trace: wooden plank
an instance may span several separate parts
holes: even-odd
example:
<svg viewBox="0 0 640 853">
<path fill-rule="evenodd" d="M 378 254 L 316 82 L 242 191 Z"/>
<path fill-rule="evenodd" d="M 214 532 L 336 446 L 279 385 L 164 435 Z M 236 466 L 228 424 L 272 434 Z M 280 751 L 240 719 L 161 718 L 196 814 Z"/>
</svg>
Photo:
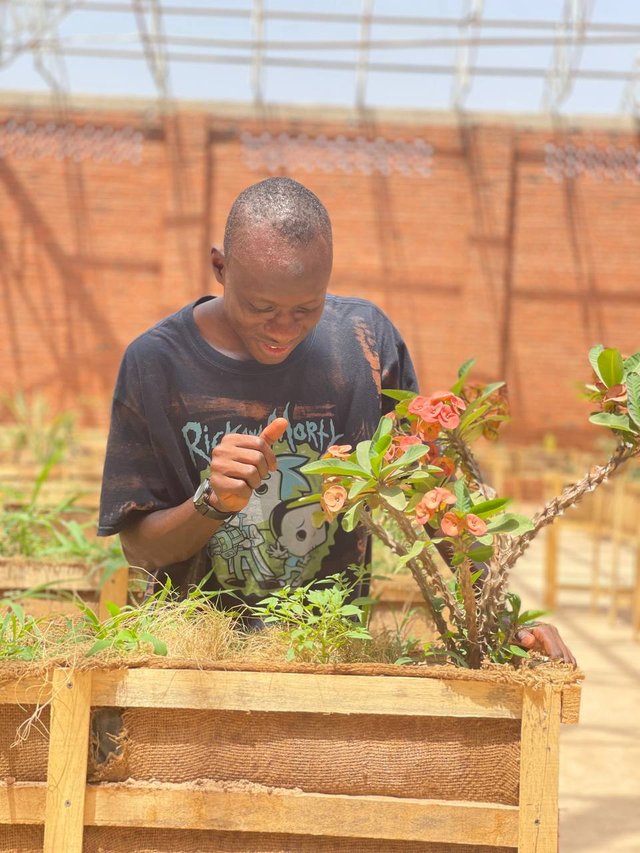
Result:
<svg viewBox="0 0 640 853">
<path fill-rule="evenodd" d="M 52 561 L 39 563 L 34 561 L 3 559 L 0 563 L 0 589 L 4 590 L 15 589 L 27 589 L 44 584 L 55 584 L 52 589 L 83 591 L 92 591 L 97 589 L 100 581 L 100 571 L 80 564 L 57 563 Z"/>
<path fill-rule="evenodd" d="M 563 688 L 561 696 L 561 723 L 568 724 L 577 724 L 579 721 L 579 714 L 581 698 L 581 687 L 578 683 Z"/>
<path fill-rule="evenodd" d="M 49 753 L 45 815 L 45 825 L 43 853 L 82 853 L 85 798 L 90 723 L 91 673 L 57 669 L 53 675 Z"/>
<path fill-rule="evenodd" d="M 41 676 L 35 677 L 22 677 L 18 679 L 0 683 L 0 704 L 9 704 L 32 705 L 44 704 L 49 701 L 51 697 L 52 687 L 51 680 Z"/>
<path fill-rule="evenodd" d="M 519 853 L 558 853 L 558 804 L 560 704 L 561 700 L 560 692 L 549 686 L 536 690 L 527 688 L 524 692 L 521 734 L 520 783 L 520 803 L 518 849 Z"/>
<path fill-rule="evenodd" d="M 127 566 L 117 570 L 105 581 L 100 590 L 98 613 L 100 620 L 106 620 L 110 615 L 106 605 L 109 601 L 121 607 L 127 604 L 129 579 L 129 567 Z"/>
<path fill-rule="evenodd" d="M 10 785 L 0 783 L 0 824 L 44 824 L 46 793 L 46 783 L 24 783 L 18 782 Z"/>
<path fill-rule="evenodd" d="M 486 682 L 403 677 L 379 677 L 374 680 L 368 676 L 318 674 L 142 669 L 94 672 L 92 704 L 100 706 L 163 708 L 212 709 L 224 710 L 427 716 L 481 717 L 520 719 L 523 687 Z"/>
<path fill-rule="evenodd" d="M 85 804 L 85 825 L 170 828 L 243 832 L 276 833 L 449 843 L 462 843 L 495 846 L 515 846 L 518 838 L 518 810 L 516 806 L 475 802 L 441 801 L 391 797 L 334 795 L 272 789 L 249 791 L 225 790 L 211 787 L 193 788 L 175 785 L 170 788 L 112 784 L 88 786 Z"/>
</svg>

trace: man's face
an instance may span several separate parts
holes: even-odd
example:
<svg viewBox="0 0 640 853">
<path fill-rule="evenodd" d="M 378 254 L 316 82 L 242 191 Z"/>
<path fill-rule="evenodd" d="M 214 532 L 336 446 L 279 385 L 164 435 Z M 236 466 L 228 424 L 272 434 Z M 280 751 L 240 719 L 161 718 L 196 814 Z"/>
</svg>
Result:
<svg viewBox="0 0 640 853">
<path fill-rule="evenodd" d="M 252 230 L 251 235 L 236 235 L 230 257 L 225 259 L 219 251 L 213 249 L 212 260 L 217 280 L 224 286 L 224 319 L 240 353 L 264 364 L 277 364 L 285 360 L 312 330 L 321 318 L 331 270 L 332 254 L 330 248 L 320 236 L 306 248 L 293 247 L 267 227 Z"/>
</svg>

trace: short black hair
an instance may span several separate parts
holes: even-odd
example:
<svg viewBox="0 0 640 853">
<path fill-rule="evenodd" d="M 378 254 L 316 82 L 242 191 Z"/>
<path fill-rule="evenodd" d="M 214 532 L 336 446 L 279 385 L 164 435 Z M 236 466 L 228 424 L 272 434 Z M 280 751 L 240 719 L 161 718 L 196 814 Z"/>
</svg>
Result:
<svg viewBox="0 0 640 853">
<path fill-rule="evenodd" d="M 247 225 L 268 224 L 287 242 L 304 248 L 321 236 L 330 248 L 332 244 L 332 232 L 330 219 L 327 210 L 318 197 L 302 184 L 289 177 L 272 177 L 252 185 L 241 192 L 233 204 L 227 219 L 224 236 L 224 252 L 227 257 L 231 253 L 234 236 Z"/>
</svg>

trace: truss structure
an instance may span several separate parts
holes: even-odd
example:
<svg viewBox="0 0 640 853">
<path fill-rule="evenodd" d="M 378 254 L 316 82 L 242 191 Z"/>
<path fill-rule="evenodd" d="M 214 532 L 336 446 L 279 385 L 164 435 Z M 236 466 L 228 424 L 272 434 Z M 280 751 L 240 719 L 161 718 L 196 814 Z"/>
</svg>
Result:
<svg viewBox="0 0 640 853">
<path fill-rule="evenodd" d="M 449 17 L 385 14 L 377 10 L 375 0 L 360 0 L 343 4 L 344 11 L 311 11 L 305 0 L 290 0 L 286 10 L 271 0 L 227 0 L 172 2 L 165 0 L 0 0 L 0 73 L 19 58 L 30 54 L 33 64 L 54 95 L 61 98 L 70 91 L 67 60 L 77 57 L 137 61 L 146 65 L 161 104 L 172 100 L 172 76 L 179 66 L 246 66 L 249 71 L 251 97 L 258 106 L 268 102 L 265 76 L 270 68 L 352 72 L 353 106 L 360 110 L 369 106 L 368 84 L 372 74 L 409 74 L 449 76 L 451 84 L 450 108 L 463 111 L 476 78 L 535 78 L 543 82 L 542 111 L 561 111 L 578 79 L 618 81 L 624 94 L 612 112 L 640 113 L 640 9 L 637 23 L 593 21 L 594 0 L 564 0 L 557 19 L 494 18 L 486 15 L 485 0 L 461 0 L 462 15 Z M 629 68 L 584 67 L 583 56 L 586 46 L 626 45 L 638 49 Z M 526 64 L 480 61 L 484 48 L 491 48 L 490 57 L 531 47 L 549 48 L 550 62 L 536 67 Z M 295 29 L 317 23 L 318 39 L 299 38 Z M 288 23 L 289 38 L 271 36 L 272 25 Z M 240 37 L 219 34 L 227 22 L 235 20 Z M 86 24 L 86 32 L 67 27 L 79 15 Z M 441 49 L 448 49 L 453 57 L 450 62 L 435 61 Z M 323 32 L 339 33 L 341 23 L 351 36 L 325 38 Z M 427 2 L 413 4 L 417 12 L 434 8 Z"/>
</svg>

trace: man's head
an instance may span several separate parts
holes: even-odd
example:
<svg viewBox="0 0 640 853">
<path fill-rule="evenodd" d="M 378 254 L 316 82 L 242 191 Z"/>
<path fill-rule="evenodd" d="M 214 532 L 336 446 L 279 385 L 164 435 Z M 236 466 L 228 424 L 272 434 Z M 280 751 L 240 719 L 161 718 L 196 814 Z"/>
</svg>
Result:
<svg viewBox="0 0 640 853">
<path fill-rule="evenodd" d="M 244 355 L 267 364 L 280 363 L 311 332 L 321 317 L 332 264 L 332 238 L 330 221 L 326 209 L 311 191 L 290 178 L 279 177 L 268 179 L 245 189 L 233 204 L 225 227 L 224 254 L 215 248 L 211 251 L 215 277 L 224 287 L 224 318 Z"/>
</svg>

